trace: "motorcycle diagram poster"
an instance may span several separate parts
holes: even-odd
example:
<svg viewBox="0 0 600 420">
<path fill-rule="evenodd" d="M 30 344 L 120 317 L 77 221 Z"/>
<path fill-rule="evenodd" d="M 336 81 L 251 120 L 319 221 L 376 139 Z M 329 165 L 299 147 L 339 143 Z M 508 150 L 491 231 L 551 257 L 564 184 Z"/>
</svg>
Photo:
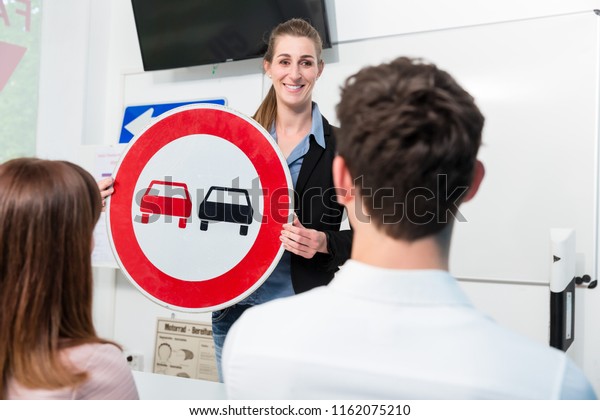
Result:
<svg viewBox="0 0 600 420">
<path fill-rule="evenodd" d="M 153 372 L 168 375 L 186 378 L 199 379 L 218 382 L 218 377 L 211 323 L 207 323 L 158 318 L 154 359 Z"/>
</svg>

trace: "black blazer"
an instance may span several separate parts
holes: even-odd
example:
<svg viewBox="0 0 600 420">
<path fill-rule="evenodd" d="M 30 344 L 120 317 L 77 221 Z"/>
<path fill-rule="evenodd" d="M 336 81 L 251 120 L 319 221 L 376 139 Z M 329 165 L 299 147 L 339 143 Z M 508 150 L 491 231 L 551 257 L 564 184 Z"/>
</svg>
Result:
<svg viewBox="0 0 600 420">
<path fill-rule="evenodd" d="M 317 253 L 310 260 L 291 253 L 291 275 L 294 291 L 298 293 L 306 291 L 315 287 L 328 284 L 338 269 L 350 256 L 353 232 L 349 230 L 339 231 L 344 208 L 337 201 L 333 182 L 332 169 L 332 163 L 335 156 L 336 144 L 333 128 L 323 116 L 323 125 L 326 148 L 324 149 L 316 143 L 314 136 L 310 136 L 310 147 L 304 158 L 296 184 L 294 202 L 295 212 L 304 227 L 323 231 L 327 236 L 329 254 Z"/>
</svg>

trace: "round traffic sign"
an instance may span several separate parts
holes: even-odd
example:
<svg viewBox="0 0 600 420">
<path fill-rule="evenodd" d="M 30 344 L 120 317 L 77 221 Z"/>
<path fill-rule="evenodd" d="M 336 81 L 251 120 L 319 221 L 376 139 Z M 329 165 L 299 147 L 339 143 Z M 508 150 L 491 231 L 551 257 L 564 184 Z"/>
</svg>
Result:
<svg viewBox="0 0 600 420">
<path fill-rule="evenodd" d="M 185 311 L 212 311 L 232 305 L 255 291 L 271 273 L 284 251 L 279 238 L 283 225 L 291 219 L 293 187 L 286 161 L 271 136 L 251 118 L 223 106 L 199 104 L 178 108 L 162 115 L 132 140 L 114 171 L 115 189 L 107 204 L 109 238 L 117 261 L 124 273 L 141 292 L 154 301 L 169 308 Z"/>
</svg>

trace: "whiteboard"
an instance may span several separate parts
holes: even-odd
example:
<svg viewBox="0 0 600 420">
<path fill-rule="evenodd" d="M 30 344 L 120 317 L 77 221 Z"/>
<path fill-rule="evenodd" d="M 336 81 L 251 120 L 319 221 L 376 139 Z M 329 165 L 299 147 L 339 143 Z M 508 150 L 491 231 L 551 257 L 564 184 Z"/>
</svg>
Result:
<svg viewBox="0 0 600 420">
<path fill-rule="evenodd" d="M 339 87 L 345 78 L 364 66 L 378 64 L 401 55 L 426 58 L 451 74 L 475 97 L 486 119 L 480 158 L 486 166 L 486 177 L 475 199 L 459 208 L 467 222 L 456 223 L 451 252 L 450 270 L 458 278 L 505 281 L 532 284 L 548 284 L 551 259 L 549 239 L 551 228 L 575 228 L 577 237 L 578 273 L 595 273 L 597 196 L 598 56 L 598 16 L 591 11 L 558 16 L 385 37 L 361 41 L 342 43 L 326 53 L 326 66 L 314 95 L 324 116 L 335 122 L 335 106 L 339 99 Z"/>
</svg>

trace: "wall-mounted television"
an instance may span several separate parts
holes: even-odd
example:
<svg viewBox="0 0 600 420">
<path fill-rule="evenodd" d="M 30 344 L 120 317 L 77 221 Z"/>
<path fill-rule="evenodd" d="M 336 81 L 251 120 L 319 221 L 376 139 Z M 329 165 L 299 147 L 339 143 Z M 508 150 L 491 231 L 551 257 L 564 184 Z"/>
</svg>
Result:
<svg viewBox="0 0 600 420">
<path fill-rule="evenodd" d="M 266 41 L 271 30 L 278 24 L 291 18 L 303 18 L 312 24 L 320 33 L 325 48 L 331 47 L 331 42 L 324 0 L 132 0 L 133 10 L 144 69 L 148 71 L 192 66 L 261 57 L 266 49 Z"/>
</svg>

